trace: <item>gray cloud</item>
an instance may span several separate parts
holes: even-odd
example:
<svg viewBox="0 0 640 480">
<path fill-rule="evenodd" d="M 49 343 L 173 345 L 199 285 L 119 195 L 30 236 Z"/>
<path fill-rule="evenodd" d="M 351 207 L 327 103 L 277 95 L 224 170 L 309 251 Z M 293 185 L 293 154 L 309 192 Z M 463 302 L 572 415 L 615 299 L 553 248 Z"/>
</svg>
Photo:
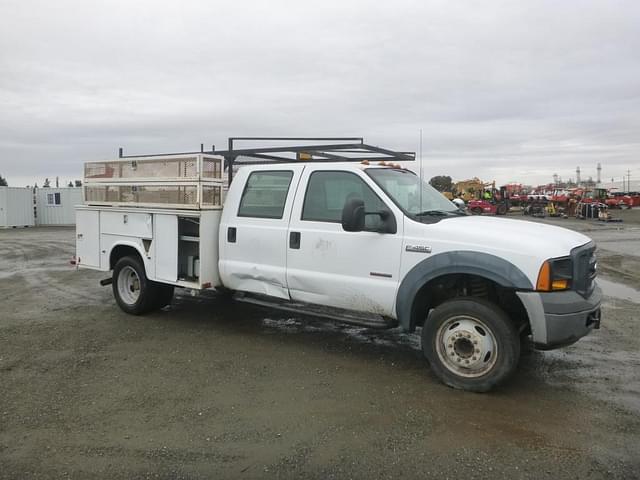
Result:
<svg viewBox="0 0 640 480">
<path fill-rule="evenodd" d="M 121 145 L 131 152 L 177 151 L 196 148 L 201 143 L 223 145 L 229 135 L 364 135 L 369 142 L 406 150 L 417 150 L 419 128 L 424 130 L 424 175 L 447 173 L 459 178 L 475 176 L 502 181 L 548 182 L 554 172 L 568 179 L 579 164 L 587 175 L 595 175 L 595 163 L 602 162 L 604 178 L 619 177 L 629 168 L 637 179 L 640 123 L 640 4 L 632 1 L 552 1 L 493 2 L 397 1 L 393 2 L 193 1 L 166 4 L 155 1 L 55 2 L 15 1 L 0 5 L 0 172 L 16 185 L 58 175 L 65 179 L 80 178 L 82 161 L 112 157 Z"/>
</svg>

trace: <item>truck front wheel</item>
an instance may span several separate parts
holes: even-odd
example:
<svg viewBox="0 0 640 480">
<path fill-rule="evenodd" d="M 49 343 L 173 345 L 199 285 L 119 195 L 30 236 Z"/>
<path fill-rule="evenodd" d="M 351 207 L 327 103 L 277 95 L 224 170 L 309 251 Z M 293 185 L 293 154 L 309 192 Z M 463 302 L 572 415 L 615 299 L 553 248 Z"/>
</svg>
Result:
<svg viewBox="0 0 640 480">
<path fill-rule="evenodd" d="M 432 311 L 422 329 L 422 348 L 434 374 L 450 387 L 477 392 L 486 392 L 507 379 L 516 369 L 520 354 L 520 341 L 517 330 L 502 309 L 486 300 L 478 298 L 464 297 L 446 301 Z"/>
<path fill-rule="evenodd" d="M 161 303 L 159 286 L 153 282 L 149 281 L 146 276 L 144 267 L 138 258 L 131 256 L 127 256 L 118 260 L 113 271 L 112 283 L 113 293 L 117 303 L 124 312 L 135 315 L 143 314 L 159 308 Z"/>
</svg>

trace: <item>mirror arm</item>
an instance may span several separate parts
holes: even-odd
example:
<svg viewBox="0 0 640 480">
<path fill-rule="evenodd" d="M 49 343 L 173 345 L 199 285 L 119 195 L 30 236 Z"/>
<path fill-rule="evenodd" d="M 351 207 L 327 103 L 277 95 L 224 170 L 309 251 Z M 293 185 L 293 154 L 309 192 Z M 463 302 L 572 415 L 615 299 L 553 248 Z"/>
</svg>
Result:
<svg viewBox="0 0 640 480">
<path fill-rule="evenodd" d="M 381 211 L 365 212 L 365 215 L 378 215 L 385 224 L 382 228 L 369 231 L 374 231 L 380 233 L 396 233 L 392 230 L 395 228 L 388 224 L 388 220 L 392 217 L 392 213 L 388 210 L 379 210 Z"/>
<path fill-rule="evenodd" d="M 388 217 L 390 212 L 385 210 L 381 210 L 379 211 L 365 212 L 365 215 L 376 215 L 380 216 L 383 220 L 387 217 Z"/>
</svg>

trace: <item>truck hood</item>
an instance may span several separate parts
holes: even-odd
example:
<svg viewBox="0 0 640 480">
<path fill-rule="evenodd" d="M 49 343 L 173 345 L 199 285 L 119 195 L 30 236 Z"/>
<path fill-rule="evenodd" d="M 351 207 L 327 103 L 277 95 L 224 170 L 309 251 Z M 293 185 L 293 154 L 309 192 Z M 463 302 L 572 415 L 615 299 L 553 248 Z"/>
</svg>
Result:
<svg viewBox="0 0 640 480">
<path fill-rule="evenodd" d="M 466 250 L 493 251 L 510 251 L 521 255 L 523 254 L 543 260 L 568 255 L 573 248 L 587 243 L 592 240 L 584 235 L 565 228 L 529 221 L 505 218 L 478 216 L 467 216 L 444 219 L 434 224 L 425 225 L 432 234 L 436 234 L 440 238 L 449 238 L 449 244 L 458 244 L 457 248 Z"/>
</svg>

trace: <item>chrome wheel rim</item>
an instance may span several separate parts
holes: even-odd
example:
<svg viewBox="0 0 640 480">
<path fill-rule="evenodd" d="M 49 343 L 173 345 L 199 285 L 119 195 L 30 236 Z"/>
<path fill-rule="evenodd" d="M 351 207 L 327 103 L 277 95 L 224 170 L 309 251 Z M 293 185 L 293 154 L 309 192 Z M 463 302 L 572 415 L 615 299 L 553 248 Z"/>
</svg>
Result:
<svg viewBox="0 0 640 480">
<path fill-rule="evenodd" d="M 436 348 L 439 359 L 446 368 L 457 375 L 469 378 L 479 377 L 484 375 L 494 367 L 498 357 L 498 346 L 494 335 L 484 322 L 476 318 L 465 315 L 450 317 L 438 329 L 436 337 Z"/>
<path fill-rule="evenodd" d="M 129 266 L 126 266 L 119 272 L 117 281 L 118 291 L 121 300 L 128 305 L 133 305 L 138 301 L 140 294 L 140 279 L 135 269 Z"/>
</svg>

